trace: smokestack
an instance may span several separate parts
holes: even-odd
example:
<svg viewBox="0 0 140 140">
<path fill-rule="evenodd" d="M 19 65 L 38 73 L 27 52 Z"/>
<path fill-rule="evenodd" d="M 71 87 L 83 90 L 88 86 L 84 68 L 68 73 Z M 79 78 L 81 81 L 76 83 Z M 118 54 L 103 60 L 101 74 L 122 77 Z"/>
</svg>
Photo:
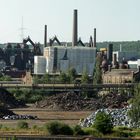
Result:
<svg viewBox="0 0 140 140">
<path fill-rule="evenodd" d="M 78 32 L 77 23 L 78 25 L 77 21 L 78 15 L 77 14 L 77 10 L 75 8 L 73 18 L 73 31 L 72 44 L 73 48 L 75 46 L 77 46 L 77 37 L 78 39 L 77 35 L 78 37 Z"/>
<path fill-rule="evenodd" d="M 96 47 L 96 28 L 94 28 L 94 47 Z"/>
<path fill-rule="evenodd" d="M 113 48 L 113 44 L 109 44 L 109 45 L 107 49 L 107 59 L 111 64 L 112 60 Z"/>
<path fill-rule="evenodd" d="M 115 67 L 117 60 L 117 54 L 113 54 L 113 64 Z"/>
<path fill-rule="evenodd" d="M 47 47 L 47 25 L 45 25 L 44 38 L 44 47 Z"/>
</svg>

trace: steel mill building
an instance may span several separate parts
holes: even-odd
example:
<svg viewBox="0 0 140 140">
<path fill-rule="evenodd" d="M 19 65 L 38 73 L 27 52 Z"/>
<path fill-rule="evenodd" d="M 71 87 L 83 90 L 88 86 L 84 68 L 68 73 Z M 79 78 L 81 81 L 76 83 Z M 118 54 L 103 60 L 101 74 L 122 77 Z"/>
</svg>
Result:
<svg viewBox="0 0 140 140">
<path fill-rule="evenodd" d="M 94 65 L 95 67 L 96 51 L 96 29 L 94 29 L 94 43 L 92 42 L 92 38 L 91 36 L 89 46 L 85 46 L 85 44 L 80 40 L 82 39 L 77 40 L 78 33 L 77 20 L 77 10 L 74 10 L 73 30 L 72 41 L 72 45 L 70 46 L 68 46 L 65 44 L 62 45 L 56 37 L 52 40 L 50 38 L 50 42 L 48 47 L 47 44 L 47 26 L 45 26 L 45 30 L 44 47 L 44 52 L 43 56 L 35 56 L 34 59 L 34 74 L 38 74 L 53 73 L 67 72 L 70 68 L 75 68 L 77 73 L 78 74 L 82 74 L 84 70 L 85 71 L 90 75 L 93 75 Z M 58 45 L 52 45 L 54 41 L 57 41 Z"/>
</svg>

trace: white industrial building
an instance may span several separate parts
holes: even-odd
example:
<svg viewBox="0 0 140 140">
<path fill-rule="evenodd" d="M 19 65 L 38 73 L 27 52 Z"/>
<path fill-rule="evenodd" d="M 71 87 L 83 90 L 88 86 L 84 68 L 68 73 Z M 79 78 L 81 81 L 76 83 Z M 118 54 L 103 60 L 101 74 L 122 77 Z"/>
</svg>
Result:
<svg viewBox="0 0 140 140">
<path fill-rule="evenodd" d="M 128 61 L 129 68 L 132 69 L 139 69 L 140 65 L 140 59 L 139 59 L 135 61 L 130 61 L 132 60 Z"/>
<path fill-rule="evenodd" d="M 46 73 L 46 58 L 43 56 L 34 56 L 34 74 L 42 75 Z"/>
<path fill-rule="evenodd" d="M 96 52 L 96 48 L 90 47 L 74 47 L 56 46 L 50 46 L 52 47 L 48 47 L 44 48 L 44 56 L 35 56 L 34 63 L 34 73 L 37 74 L 53 73 L 66 72 L 71 68 L 75 68 L 77 73 L 80 74 L 84 73 L 83 72 L 83 71 L 87 71 L 88 74 L 91 75 L 93 74 L 94 66 L 95 66 Z"/>
</svg>

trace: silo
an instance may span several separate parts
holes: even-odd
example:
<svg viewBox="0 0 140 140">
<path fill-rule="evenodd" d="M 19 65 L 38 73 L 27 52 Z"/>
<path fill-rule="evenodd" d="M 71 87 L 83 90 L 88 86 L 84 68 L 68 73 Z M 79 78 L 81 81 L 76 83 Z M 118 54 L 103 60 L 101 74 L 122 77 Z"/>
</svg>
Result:
<svg viewBox="0 0 140 140">
<path fill-rule="evenodd" d="M 46 72 L 46 58 L 43 56 L 34 56 L 34 74 L 45 74 Z"/>
</svg>

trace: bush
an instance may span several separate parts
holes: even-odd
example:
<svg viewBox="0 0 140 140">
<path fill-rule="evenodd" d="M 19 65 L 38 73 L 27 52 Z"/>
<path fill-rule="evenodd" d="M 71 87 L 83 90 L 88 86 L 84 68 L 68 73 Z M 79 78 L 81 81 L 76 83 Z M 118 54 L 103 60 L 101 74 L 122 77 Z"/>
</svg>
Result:
<svg viewBox="0 0 140 140">
<path fill-rule="evenodd" d="M 74 135 L 86 135 L 86 134 L 79 125 L 76 125 L 74 128 Z"/>
<path fill-rule="evenodd" d="M 50 123 L 45 125 L 45 129 L 46 127 L 48 131 L 51 135 L 73 135 L 73 130 L 71 129 L 72 128 L 67 125 L 62 123 L 56 122 L 52 122 Z"/>
<path fill-rule="evenodd" d="M 116 127 L 113 129 L 122 131 L 127 130 L 132 131 L 134 129 L 123 126 L 119 126 L 117 127 Z"/>
<path fill-rule="evenodd" d="M 14 137 L 13 135 L 12 140 L 18 140 L 15 135 Z"/>
<path fill-rule="evenodd" d="M 135 134 L 131 132 L 126 132 L 118 130 L 116 132 L 115 130 L 112 134 L 112 136 L 117 137 L 131 137 L 135 136 Z"/>
<path fill-rule="evenodd" d="M 37 130 L 38 128 L 38 126 L 37 125 L 33 125 L 32 129 Z"/>
<path fill-rule="evenodd" d="M 3 125 L 1 123 L 0 125 L 0 129 L 2 129 Z"/>
<path fill-rule="evenodd" d="M 95 137 L 102 137 L 104 135 L 95 129 L 93 128 L 84 128 L 84 131 L 86 135 L 91 135 Z"/>
<path fill-rule="evenodd" d="M 110 115 L 109 115 L 104 112 L 98 112 L 96 116 L 94 125 L 93 126 L 100 132 L 104 134 L 109 133 L 112 131 L 113 127 L 112 119 L 111 119 Z"/>
<path fill-rule="evenodd" d="M 29 127 L 27 122 L 23 121 L 19 121 L 17 125 L 18 128 L 21 129 L 28 129 Z"/>
</svg>

